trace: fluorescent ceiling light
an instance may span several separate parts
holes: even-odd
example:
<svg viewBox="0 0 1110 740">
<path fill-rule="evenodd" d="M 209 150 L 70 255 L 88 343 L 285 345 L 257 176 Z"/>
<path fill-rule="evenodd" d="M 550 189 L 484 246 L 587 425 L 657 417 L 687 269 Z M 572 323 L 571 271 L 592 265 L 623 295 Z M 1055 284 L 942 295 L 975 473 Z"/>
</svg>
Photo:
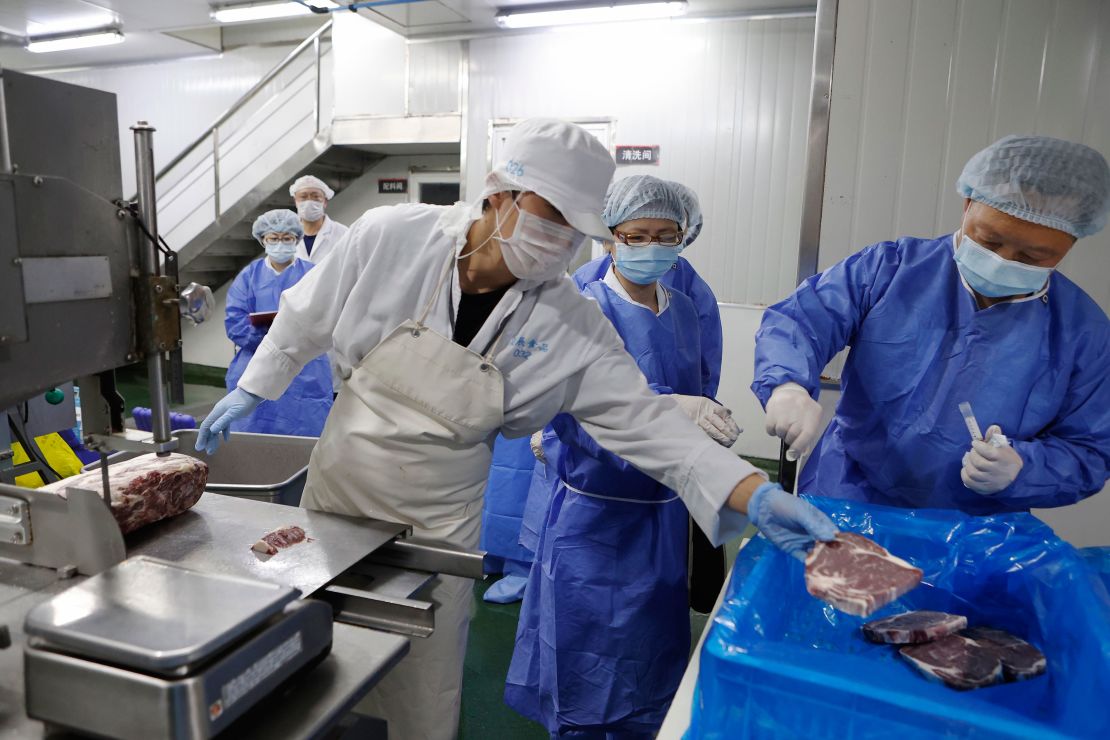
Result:
<svg viewBox="0 0 1110 740">
<path fill-rule="evenodd" d="M 233 5 L 213 8 L 209 15 L 218 23 L 234 23 L 278 19 L 308 15 L 312 14 L 312 10 L 304 4 L 290 0 L 285 2 L 263 2 L 244 5 Z M 319 8 L 334 7 L 335 3 L 328 0 L 316 0 L 311 4 Z"/>
<path fill-rule="evenodd" d="M 27 51 L 37 53 L 81 49 L 116 44 L 124 41 L 124 35 L 117 28 L 64 36 L 30 38 L 25 47 Z"/>
<path fill-rule="evenodd" d="M 529 28 L 555 25 L 635 21 L 668 18 L 684 14 L 688 8 L 685 0 L 674 1 L 657 0 L 650 2 L 612 3 L 588 6 L 527 6 L 499 9 L 495 21 L 504 28 Z"/>
</svg>

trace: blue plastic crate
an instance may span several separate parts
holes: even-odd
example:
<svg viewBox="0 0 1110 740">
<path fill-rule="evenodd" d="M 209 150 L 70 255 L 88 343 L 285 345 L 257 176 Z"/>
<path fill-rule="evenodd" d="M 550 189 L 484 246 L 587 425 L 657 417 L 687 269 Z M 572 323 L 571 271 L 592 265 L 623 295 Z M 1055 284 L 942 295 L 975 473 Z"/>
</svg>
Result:
<svg viewBox="0 0 1110 740">
<path fill-rule="evenodd" d="M 758 537 L 740 552 L 725 599 L 705 641 L 688 738 L 933 738 L 1019 738 L 1110 737 L 1110 594 L 1097 574 L 1071 546 L 1058 539 L 1047 526 L 1027 513 L 975 518 L 950 511 L 900 509 L 818 498 L 813 502 L 830 514 L 842 529 L 867 535 L 926 572 L 923 585 L 866 619 L 845 615 L 809 596 L 804 587 L 803 565 Z M 999 627 L 1030 641 L 1047 654 L 1048 673 L 1035 679 L 962 693 L 926 679 L 898 656 L 896 647 L 867 643 L 859 628 L 865 621 L 915 609 L 934 609 L 967 615 L 971 624 Z"/>
</svg>

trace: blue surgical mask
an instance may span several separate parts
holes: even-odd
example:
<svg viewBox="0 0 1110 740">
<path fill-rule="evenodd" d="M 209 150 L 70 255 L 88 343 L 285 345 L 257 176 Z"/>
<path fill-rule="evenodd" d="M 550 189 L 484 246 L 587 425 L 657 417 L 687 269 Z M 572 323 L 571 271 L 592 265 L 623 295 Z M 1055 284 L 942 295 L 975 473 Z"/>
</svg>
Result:
<svg viewBox="0 0 1110 740">
<path fill-rule="evenodd" d="M 273 245 L 266 244 L 264 246 L 266 253 L 275 264 L 283 264 L 288 262 L 295 256 L 296 250 L 296 243 L 290 244 L 280 243 Z"/>
<path fill-rule="evenodd" d="M 649 285 L 660 279 L 677 261 L 681 247 L 677 246 L 671 247 L 655 245 L 633 247 L 617 242 L 615 263 L 622 276 L 635 283 L 642 285 Z"/>
<path fill-rule="evenodd" d="M 1003 258 L 980 245 L 964 234 L 954 256 L 959 271 L 970 287 L 982 296 L 997 298 L 1022 295 L 1036 292 L 1044 287 L 1054 268 L 1032 266 Z"/>
</svg>

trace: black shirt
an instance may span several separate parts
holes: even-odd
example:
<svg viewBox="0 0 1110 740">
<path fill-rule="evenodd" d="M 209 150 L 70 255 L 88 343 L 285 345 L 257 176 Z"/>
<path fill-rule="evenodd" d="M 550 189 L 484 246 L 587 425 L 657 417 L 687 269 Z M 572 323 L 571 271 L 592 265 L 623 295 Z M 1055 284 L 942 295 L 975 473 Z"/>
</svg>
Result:
<svg viewBox="0 0 1110 740">
<path fill-rule="evenodd" d="M 305 245 L 307 254 L 311 255 L 311 254 L 315 239 L 317 235 L 307 235 L 307 234 L 303 236 L 303 240 Z"/>
<path fill-rule="evenodd" d="M 453 341 L 457 344 L 466 347 L 470 344 L 510 286 L 507 286 L 487 293 L 475 294 L 462 293 L 453 332 Z"/>
</svg>

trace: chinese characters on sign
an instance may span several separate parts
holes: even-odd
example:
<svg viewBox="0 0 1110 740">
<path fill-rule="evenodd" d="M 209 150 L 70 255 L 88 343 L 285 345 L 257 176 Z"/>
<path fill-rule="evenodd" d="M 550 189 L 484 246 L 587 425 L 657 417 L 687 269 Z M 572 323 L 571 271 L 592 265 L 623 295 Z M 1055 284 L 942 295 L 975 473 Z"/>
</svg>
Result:
<svg viewBox="0 0 1110 740">
<path fill-rule="evenodd" d="M 378 180 L 379 194 L 403 194 L 407 193 L 408 180 L 404 178 L 386 178 Z"/>
<path fill-rule="evenodd" d="M 659 146 L 626 146 L 618 145 L 616 148 L 616 153 L 615 160 L 617 165 L 657 165 L 659 160 Z"/>
</svg>

